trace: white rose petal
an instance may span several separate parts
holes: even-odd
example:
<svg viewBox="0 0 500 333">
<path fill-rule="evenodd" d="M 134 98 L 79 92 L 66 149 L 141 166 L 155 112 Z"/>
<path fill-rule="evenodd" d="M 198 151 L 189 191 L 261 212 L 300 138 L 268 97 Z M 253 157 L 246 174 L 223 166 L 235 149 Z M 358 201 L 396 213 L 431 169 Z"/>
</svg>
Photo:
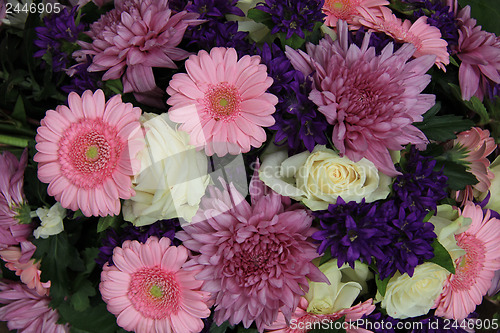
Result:
<svg viewBox="0 0 500 333">
<path fill-rule="evenodd" d="M 207 160 L 205 154 L 189 144 L 189 134 L 177 130 L 175 123 L 171 122 L 166 113 L 160 115 L 145 113 L 141 118 L 145 131 L 146 147 L 139 153 L 138 157 L 141 161 L 141 171 L 135 177 L 133 184 L 136 195 L 123 203 L 123 218 L 137 226 L 149 225 L 159 220 L 178 217 L 189 223 L 198 209 L 200 201 L 210 180 L 207 168 Z"/>
<path fill-rule="evenodd" d="M 41 238 L 45 239 L 52 235 L 58 234 L 64 230 L 63 220 L 66 216 L 66 209 L 62 207 L 60 203 L 58 202 L 50 208 L 39 208 L 36 210 L 36 214 L 41 221 L 41 225 L 36 229 L 34 230 L 33 234 L 36 239 Z"/>
<path fill-rule="evenodd" d="M 377 298 L 382 301 L 381 305 L 391 317 L 401 319 L 420 316 L 428 313 L 433 306 L 437 298 L 442 292 L 444 282 L 450 273 L 445 269 L 433 263 L 427 262 L 416 267 L 412 278 L 406 273 L 402 275 L 398 272 L 390 279 L 387 285 L 385 296 L 383 297 L 377 293 Z"/>
<path fill-rule="evenodd" d="M 390 185 L 393 179 L 378 171 L 374 164 L 364 158 L 357 162 L 352 161 L 346 157 L 341 157 L 334 151 L 323 146 L 316 146 L 312 153 L 307 151 L 289 157 L 286 151 L 274 149 L 264 157 L 259 175 L 261 180 L 268 186 L 281 195 L 288 196 L 296 200 L 301 201 L 312 210 L 322 210 L 327 209 L 329 204 L 335 204 L 339 196 L 346 202 L 352 201 L 361 202 L 363 198 L 368 202 L 385 199 L 390 192 Z"/>
</svg>

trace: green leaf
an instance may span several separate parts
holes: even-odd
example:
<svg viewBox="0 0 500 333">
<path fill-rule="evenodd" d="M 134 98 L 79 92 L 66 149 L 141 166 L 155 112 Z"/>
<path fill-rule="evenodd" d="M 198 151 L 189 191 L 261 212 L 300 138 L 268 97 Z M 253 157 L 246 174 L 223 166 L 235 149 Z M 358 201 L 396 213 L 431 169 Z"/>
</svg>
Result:
<svg viewBox="0 0 500 333">
<path fill-rule="evenodd" d="M 441 141 L 441 142 L 457 138 L 455 132 L 459 132 L 467 130 L 474 126 L 474 122 L 455 115 L 436 116 L 441 106 L 440 102 L 438 102 L 431 109 L 424 114 L 422 122 L 412 124 L 423 132 L 429 140 Z"/>
<path fill-rule="evenodd" d="M 455 66 L 458 67 L 459 67 L 459 65 L 455 58 L 452 56 L 450 56 L 449 59 L 450 59 L 450 63 Z"/>
<path fill-rule="evenodd" d="M 27 147 L 30 141 L 30 139 L 0 134 L 0 142 L 1 144 L 5 144 L 11 146 L 23 148 Z"/>
<path fill-rule="evenodd" d="M 376 274 L 375 276 L 375 280 L 377 288 L 382 297 L 384 297 L 386 292 L 387 285 L 391 277 L 387 277 L 383 280 L 381 280 L 379 274 Z"/>
<path fill-rule="evenodd" d="M 116 324 L 116 317 L 106 310 L 106 306 L 101 300 L 99 304 L 89 307 L 86 311 L 80 312 L 75 311 L 69 302 L 64 302 L 57 309 L 61 317 L 61 320 L 68 322 L 72 327 L 89 332 L 110 333 L 114 333 L 118 330 L 118 326 Z"/>
<path fill-rule="evenodd" d="M 26 123 L 26 114 L 23 99 L 21 93 L 18 97 L 12 113 L 11 116 L 14 119 L 24 124 Z"/>
<path fill-rule="evenodd" d="M 219 326 L 218 327 L 215 323 L 215 321 L 210 328 L 210 333 L 225 333 L 228 328 L 231 327 L 233 327 L 228 323 L 230 322 L 226 321 Z"/>
<path fill-rule="evenodd" d="M 461 100 L 464 105 L 471 110 L 478 114 L 480 118 L 478 125 L 484 125 L 488 123 L 490 118 L 488 113 L 484 105 L 477 97 L 473 96 L 470 100 L 466 101 L 462 99 L 460 87 L 458 85 L 451 83 L 447 83 L 451 89 L 452 94 L 459 100 Z"/>
<path fill-rule="evenodd" d="M 434 217 L 435 212 L 436 211 L 433 210 L 429 211 L 425 217 L 424 216 L 423 222 L 428 222 L 433 215 Z"/>
<path fill-rule="evenodd" d="M 468 172 L 466 167 L 457 163 L 450 161 L 438 161 L 436 164 L 435 170 L 440 170 L 444 165 L 443 172 L 448 178 L 448 186 L 453 190 L 464 190 L 466 185 L 473 185 L 478 183 L 477 179 L 472 173 Z"/>
<path fill-rule="evenodd" d="M 107 216 L 105 217 L 101 217 L 99 220 L 97 227 L 97 232 L 99 233 L 103 231 L 104 231 L 110 227 L 116 228 L 115 227 L 119 226 L 120 220 L 119 222 L 118 216 Z"/>
<path fill-rule="evenodd" d="M 90 274 L 92 272 L 96 265 L 95 259 L 98 255 L 100 251 L 99 252 L 99 248 L 95 247 L 88 247 L 90 248 L 86 248 L 83 252 L 83 256 L 85 267 L 85 271 L 82 273 L 86 274 Z"/>
<path fill-rule="evenodd" d="M 108 95 L 121 94 L 119 95 L 123 94 L 123 85 L 121 79 L 117 79 L 115 80 L 109 80 L 105 81 L 104 86 L 106 94 Z"/>
<path fill-rule="evenodd" d="M 332 251 L 326 251 L 328 252 L 324 252 L 326 253 L 321 257 L 319 265 L 320 266 L 332 259 L 331 252 Z"/>
<path fill-rule="evenodd" d="M 453 261 L 449 253 L 437 239 L 435 239 L 432 245 L 432 246 L 434 250 L 434 257 L 428 261 L 436 264 L 448 270 L 450 273 L 455 274 L 455 269 Z"/>
<path fill-rule="evenodd" d="M 271 14 L 265 12 L 255 8 L 253 8 L 248 10 L 248 12 L 247 17 L 253 20 L 258 23 L 261 23 L 265 25 L 270 29 L 274 28 L 274 23 L 273 23 Z"/>
<path fill-rule="evenodd" d="M 76 311 L 81 312 L 89 308 L 90 304 L 89 297 L 96 295 L 96 291 L 89 280 L 85 280 L 80 288 L 71 296 L 71 300 L 70 302 L 73 307 Z"/>
<path fill-rule="evenodd" d="M 496 0 L 459 0 L 460 7 L 464 7 L 467 5 L 471 5 L 471 17 L 477 20 L 477 24 L 482 26 L 483 30 L 494 33 L 498 36 L 500 35 L 500 26 L 498 23 L 498 19 L 500 16 L 500 1 Z"/>
</svg>

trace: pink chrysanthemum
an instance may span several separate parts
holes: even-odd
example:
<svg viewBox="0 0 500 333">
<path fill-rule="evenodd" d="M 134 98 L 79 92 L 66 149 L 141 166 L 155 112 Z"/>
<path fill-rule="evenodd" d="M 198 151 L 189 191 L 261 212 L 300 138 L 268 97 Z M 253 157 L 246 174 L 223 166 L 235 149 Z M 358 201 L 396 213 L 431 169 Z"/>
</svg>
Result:
<svg viewBox="0 0 500 333">
<path fill-rule="evenodd" d="M 491 181 L 495 176 L 489 168 L 491 162 L 486 158 L 497 148 L 494 139 L 490 135 L 489 131 L 474 126 L 472 129 L 459 133 L 453 142 L 454 146 L 459 145 L 467 149 L 467 155 L 464 160 L 469 163 L 468 170 L 477 178 L 479 182 L 472 186 L 468 185 L 466 190 L 457 192 L 457 200 L 461 202 L 464 201 L 472 201 L 474 192 L 473 189 L 480 192 L 487 192 L 491 185 Z"/>
<path fill-rule="evenodd" d="M 471 18 L 471 10 L 470 6 L 466 6 L 458 13 L 457 20 L 459 24 L 459 37 L 457 51 L 457 55 L 461 61 L 459 72 L 459 81 L 463 100 L 470 100 L 473 95 L 482 100 L 485 92 L 485 86 L 489 79 L 495 83 L 500 83 L 500 38 L 494 34 L 481 30 L 481 26 L 476 26 L 476 20 Z"/>
<path fill-rule="evenodd" d="M 427 16 L 422 16 L 416 20 L 413 24 L 408 20 L 403 21 L 395 16 L 389 8 L 381 6 L 380 11 L 381 15 L 375 15 L 371 12 L 362 8 L 359 9 L 363 18 L 359 19 L 359 23 L 378 32 L 383 32 L 399 42 L 406 43 L 410 43 L 414 45 L 416 50 L 412 56 L 416 58 L 426 55 L 435 55 L 435 64 L 444 71 L 446 71 L 445 65 L 449 64 L 449 54 L 447 50 L 448 43 L 442 38 L 440 30 L 436 27 L 427 24 Z"/>
<path fill-rule="evenodd" d="M 383 0 L 326 0 L 323 7 L 323 13 L 326 15 L 325 20 L 325 24 L 331 27 L 336 27 L 338 20 L 342 20 L 348 23 L 350 27 L 358 28 L 359 26 L 357 19 L 361 18 L 358 7 L 363 7 L 364 10 L 375 16 L 379 15 L 379 8 L 382 6 L 386 6 L 390 4 L 389 1 Z"/>
<path fill-rule="evenodd" d="M 23 189 L 24 172 L 27 164 L 28 156 L 28 152 L 26 148 L 19 161 L 11 152 L 3 152 L 0 156 L 0 249 L 4 249 L 10 245 L 21 245 L 23 252 L 23 256 L 21 260 L 25 262 L 30 259 L 33 252 L 33 245 L 26 239 L 32 235 L 32 226 L 28 224 L 21 224 L 17 217 L 19 216 L 19 210 L 26 204 Z"/>
<path fill-rule="evenodd" d="M 215 153 L 219 156 L 223 156 L 229 153 L 234 155 L 247 152 L 253 147 L 260 147 L 266 139 L 266 134 L 262 126 L 267 127 L 273 125 L 275 121 L 272 115 L 278 100 L 276 96 L 265 92 L 271 85 L 273 81 L 267 74 L 267 69 L 265 65 L 260 64 L 260 57 L 244 55 L 239 61 L 235 48 L 212 48 L 210 54 L 203 50 L 196 55 L 192 55 L 185 63 L 187 74 L 182 73 L 174 75 L 166 92 L 171 96 L 167 102 L 171 107 L 169 111 L 171 120 L 183 124 L 179 127 L 190 134 L 190 144 L 200 147 L 205 146 L 206 153 L 211 156 Z"/>
<path fill-rule="evenodd" d="M 347 309 L 343 309 L 335 313 L 326 315 L 320 315 L 309 313 L 307 312 L 308 302 L 305 298 L 301 298 L 298 306 L 292 316 L 292 319 L 296 328 L 291 328 L 280 311 L 278 318 L 273 324 L 265 327 L 267 333 L 305 333 L 309 330 L 304 328 L 309 326 L 310 324 L 318 322 L 324 323 L 326 321 L 335 321 L 345 316 L 345 327 L 347 333 L 361 333 L 370 332 L 370 331 L 357 327 L 356 321 L 360 319 L 365 315 L 368 315 L 374 311 L 375 307 L 372 303 L 372 298 L 366 301 L 358 304 Z"/>
<path fill-rule="evenodd" d="M 496 270 L 500 269 L 500 220 L 492 218 L 489 209 L 484 213 L 480 206 L 470 202 L 465 205 L 461 215 L 472 219 L 472 223 L 467 231 L 455 236 L 458 246 L 465 250 L 466 254 L 456 260 L 456 273 L 450 275 L 446 281 L 442 293 L 436 303 L 437 307 L 435 314 L 442 317 L 459 320 L 466 318 L 482 302 L 482 298 L 489 289 Z"/>
<path fill-rule="evenodd" d="M 133 92 L 150 94 L 162 96 L 162 91 L 156 86 L 152 68 L 156 67 L 169 68 L 178 68 L 173 61 L 183 60 L 189 56 L 188 52 L 177 47 L 181 41 L 188 26 L 202 24 L 204 20 L 197 20 L 199 13 L 189 13 L 185 11 L 173 14 L 168 5 L 168 0 L 123 0 L 115 2 L 115 9 L 108 12 L 92 25 L 88 35 L 93 39 L 93 43 L 79 42 L 83 50 L 75 52 L 75 56 L 85 62 L 87 54 L 93 55 L 93 62 L 88 71 L 106 71 L 102 80 L 118 79 L 123 75 L 124 92 Z"/>
<path fill-rule="evenodd" d="M 69 107 L 61 105 L 54 110 L 48 110 L 37 131 L 36 144 L 37 153 L 33 158 L 38 163 L 38 178 L 45 183 L 49 183 L 48 194 L 54 196 L 64 208 L 75 210 L 80 209 L 85 216 L 104 216 L 120 213 L 120 198 L 128 199 L 135 193 L 131 187 L 131 178 L 140 168 L 139 161 L 134 158 L 144 144 L 143 135 L 139 119 L 142 110 L 127 103 L 122 103 L 120 94 L 115 96 L 105 103 L 104 93 L 98 89 L 94 94 L 88 89 L 81 97 L 75 93 L 71 93 L 68 98 Z"/>
<path fill-rule="evenodd" d="M 0 258 L 6 262 L 5 267 L 12 271 L 14 271 L 16 275 L 20 277 L 21 282 L 27 285 L 28 288 L 33 289 L 41 296 L 48 295 L 51 284 L 51 282 L 41 282 L 40 262 L 35 263 L 34 258 L 25 263 L 20 262 L 22 256 L 22 252 L 20 248 L 16 246 L 9 246 L 9 247 L 0 251 Z"/>
<path fill-rule="evenodd" d="M 369 34 L 366 35 L 361 48 L 354 44 L 348 45 L 347 25 L 342 21 L 338 27 L 339 38 L 333 43 L 329 38 L 321 40 L 318 46 L 307 44 L 307 54 L 287 47 L 286 53 L 294 67 L 305 75 L 313 74 L 314 85 L 309 97 L 319 107 L 319 111 L 325 115 L 328 122 L 334 126 L 332 140 L 337 149 L 355 162 L 365 158 L 371 161 L 384 173 L 390 176 L 398 175 L 390 156 L 389 150 L 401 150 L 403 145 L 410 143 L 417 144 L 425 144 L 427 140 L 422 132 L 411 124 L 422 120 L 422 116 L 435 102 L 435 95 L 420 94 L 430 81 L 430 76 L 425 74 L 434 62 L 434 56 L 424 56 L 408 62 L 415 49 L 411 44 L 406 44 L 393 54 L 393 43 L 388 44 L 377 57 L 373 47 L 368 47 Z"/>
<path fill-rule="evenodd" d="M 238 192 L 232 183 L 222 191 L 214 187 L 209 188 L 211 196 L 202 199 L 201 208 L 193 219 L 193 223 L 186 227 L 177 236 L 187 248 L 200 253 L 187 263 L 196 268 L 202 268 L 202 272 L 196 277 L 205 281 L 202 289 L 211 292 L 216 304 L 214 318 L 218 325 L 227 320 L 232 324 L 242 323 L 247 329 L 254 320 L 260 332 L 275 321 L 280 310 L 289 320 L 300 299 L 308 290 L 308 279 L 328 283 L 327 279 L 311 261 L 318 256 L 309 238 L 315 230 L 311 228 L 312 216 L 299 205 L 290 206 L 290 199 L 283 197 L 267 188 L 258 178 L 257 170 L 251 182 L 250 189 L 252 205 L 245 201 L 244 197 Z"/>
<path fill-rule="evenodd" d="M 10 330 L 18 330 L 19 333 L 67 333 L 70 331 L 68 323 L 65 325 L 57 324 L 59 317 L 57 311 L 50 308 L 50 298 L 46 296 L 40 296 L 34 290 L 28 289 L 26 285 L 18 283 L 10 283 L 0 282 L 0 304 L 4 304 L 0 309 L 0 321 L 7 321 L 7 325 Z"/>
<path fill-rule="evenodd" d="M 209 317 L 210 311 L 207 302 L 210 294 L 200 290 L 203 282 L 195 279 L 195 275 L 199 273 L 199 270 L 186 271 L 182 268 L 188 257 L 188 252 L 184 246 L 173 246 L 168 238 L 162 238 L 150 237 L 144 245 L 136 241 L 125 241 L 122 246 L 114 249 L 113 254 L 114 266 L 105 265 L 101 276 L 100 291 L 109 311 L 117 316 L 117 324 L 127 330 L 139 333 L 162 332 L 185 333 L 197 333 L 204 327 L 201 318 Z"/>
</svg>

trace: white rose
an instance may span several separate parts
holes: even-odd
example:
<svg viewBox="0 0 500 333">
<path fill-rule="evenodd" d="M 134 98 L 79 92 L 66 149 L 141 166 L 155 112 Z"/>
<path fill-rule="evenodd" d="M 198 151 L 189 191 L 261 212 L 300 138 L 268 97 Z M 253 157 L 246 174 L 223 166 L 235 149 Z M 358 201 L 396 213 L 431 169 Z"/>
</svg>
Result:
<svg viewBox="0 0 500 333">
<path fill-rule="evenodd" d="M 60 203 L 58 202 L 50 208 L 39 208 L 36 210 L 36 214 L 41 221 L 41 225 L 36 229 L 34 230 L 33 234 L 36 239 L 41 238 L 45 239 L 52 235 L 58 234 L 64 230 L 63 220 L 66 216 L 66 209 L 62 207 Z"/>
<path fill-rule="evenodd" d="M 331 314 L 351 307 L 358 295 L 367 288 L 366 280 L 372 277 L 367 265 L 359 262 L 355 262 L 355 269 L 350 268 L 346 263 L 338 269 L 337 259 L 333 259 L 318 267 L 322 271 L 329 280 L 330 284 L 320 282 L 309 282 L 309 290 L 305 297 L 308 302 L 307 312 L 315 314 Z"/>
<path fill-rule="evenodd" d="M 389 280 L 384 298 L 379 293 L 376 298 L 382 298 L 381 306 L 386 309 L 388 315 L 394 318 L 402 319 L 420 316 L 428 313 L 433 306 L 437 298 L 442 292 L 444 282 L 450 273 L 439 265 L 427 262 L 416 267 L 412 278 L 406 273 L 402 275 L 398 272 Z"/>
<path fill-rule="evenodd" d="M 133 183 L 136 195 L 123 203 L 123 218 L 137 226 L 148 225 L 160 220 L 178 217 L 190 222 L 198 209 L 201 198 L 204 194 L 210 179 L 207 173 L 207 160 L 204 153 L 196 150 L 194 146 L 189 145 L 189 134 L 177 130 L 175 123 L 171 122 L 167 113 L 159 115 L 146 113 L 140 118 L 146 131 L 145 137 L 146 147 L 137 155 L 141 162 L 141 171 L 135 177 Z"/>
<path fill-rule="evenodd" d="M 437 238 L 438 240 L 449 253 L 453 261 L 453 262 L 467 252 L 459 247 L 456 242 L 455 235 L 459 234 L 467 230 L 473 220 L 459 215 L 459 212 L 449 205 L 441 205 L 437 207 L 437 212 L 436 216 L 432 216 L 428 221 L 434 225 L 434 231 L 438 237 Z"/>
<path fill-rule="evenodd" d="M 261 180 L 268 186 L 281 195 L 288 196 L 296 200 L 301 201 L 312 210 L 326 210 L 329 204 L 335 204 L 339 196 L 346 202 L 352 201 L 361 202 L 363 198 L 368 202 L 384 199 L 389 195 L 392 179 L 379 171 L 372 162 L 364 158 L 357 162 L 352 161 L 346 157 L 341 157 L 334 151 L 323 146 L 316 146 L 312 153 L 306 151 L 288 158 L 287 151 L 274 151 L 264 158 L 259 175 Z"/>
</svg>

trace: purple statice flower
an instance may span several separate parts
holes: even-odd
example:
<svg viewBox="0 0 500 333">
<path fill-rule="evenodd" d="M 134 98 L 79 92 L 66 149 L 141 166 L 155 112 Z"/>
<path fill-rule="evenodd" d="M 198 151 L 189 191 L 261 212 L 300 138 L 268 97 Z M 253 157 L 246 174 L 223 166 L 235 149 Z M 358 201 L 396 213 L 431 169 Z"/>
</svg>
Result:
<svg viewBox="0 0 500 333">
<path fill-rule="evenodd" d="M 214 47 L 228 47 L 236 49 L 240 57 L 246 54 L 253 54 L 253 47 L 247 40 L 248 32 L 238 31 L 238 22 L 230 21 L 208 20 L 210 21 L 196 27 L 189 27 L 189 40 L 188 45 L 194 45 L 198 48 L 204 49 L 208 51 Z"/>
<path fill-rule="evenodd" d="M 271 30 L 271 34 L 280 33 L 278 32 L 286 33 L 286 39 L 291 38 L 294 33 L 301 38 L 305 39 L 304 31 L 312 31 L 316 22 L 322 22 L 325 16 L 325 15 L 322 11 L 324 1 L 318 0 L 265 0 L 265 2 L 259 2 L 255 8 L 267 13 L 271 15 L 274 26 Z"/>
<path fill-rule="evenodd" d="M 231 14 L 239 16 L 244 16 L 243 12 L 240 8 L 236 7 L 238 0 L 194 0 L 184 8 L 189 12 L 193 12 L 201 14 L 200 15 L 199 19 L 222 18 L 227 14 Z"/>
<path fill-rule="evenodd" d="M 390 234 L 392 237 L 390 244 L 383 249 L 385 256 L 377 258 L 377 266 L 381 279 L 391 276 L 398 270 L 401 274 L 408 273 L 409 276 L 413 276 L 414 268 L 434 256 L 432 244 L 436 237 L 433 224 L 423 221 L 426 214 L 422 211 L 415 211 L 409 212 L 401 206 L 397 207 L 394 201 L 390 201 L 381 205 L 378 218 L 380 222 L 385 221 L 390 229 Z"/>
<path fill-rule="evenodd" d="M 85 28 L 84 24 L 80 23 L 77 25 L 75 21 L 75 15 L 78 7 L 74 7 L 70 12 L 66 7 L 58 13 L 47 16 L 43 19 L 44 26 L 34 28 L 38 38 L 33 42 L 40 50 L 34 53 L 34 57 L 41 58 L 48 53 L 52 60 L 52 71 L 57 72 L 65 70 L 71 58 L 71 54 L 75 47 L 78 36 Z"/>
<path fill-rule="evenodd" d="M 270 129 L 277 131 L 275 139 L 275 144 L 281 144 L 287 142 L 289 150 L 293 152 L 298 152 L 304 150 L 304 146 L 311 152 L 316 144 L 326 144 L 327 140 L 324 134 L 327 127 L 327 122 L 323 115 L 317 111 L 317 106 L 307 97 L 312 89 L 312 84 L 310 79 L 304 77 L 301 72 L 293 69 L 290 62 L 281 49 L 274 42 L 271 46 L 264 44 L 262 49 L 257 49 L 257 54 L 261 55 L 261 62 L 267 66 L 268 70 L 269 76 L 273 78 L 273 85 L 267 90 L 271 93 L 277 96 L 279 101 L 276 107 L 276 111 L 273 115 L 276 122 Z"/>
<path fill-rule="evenodd" d="M 450 54 L 454 47 L 458 45 L 458 24 L 453 13 L 448 6 L 441 1 L 437 0 L 420 0 L 418 1 L 413 1 L 413 5 L 417 5 L 418 9 L 414 11 L 414 17 L 417 19 L 422 16 L 427 16 L 427 22 L 429 25 L 437 27 L 441 32 L 442 38 L 448 42 L 448 51 Z M 426 12 L 430 13 L 430 15 L 426 15 Z"/>
<path fill-rule="evenodd" d="M 377 218 L 377 203 L 365 203 L 364 199 L 360 204 L 353 201 L 346 203 L 343 199 L 339 197 L 336 204 L 330 204 L 328 210 L 312 212 L 320 221 L 321 229 L 312 235 L 312 238 L 321 242 L 318 248 L 318 253 L 323 254 L 329 247 L 333 258 L 338 258 L 338 266 L 340 267 L 347 262 L 350 266 L 354 268 L 354 261 L 359 260 L 367 263 L 371 263 L 373 255 L 376 258 L 385 258 L 384 247 L 390 244 L 392 240 L 391 232 L 388 228 L 388 224 L 383 220 Z"/>
<path fill-rule="evenodd" d="M 398 202 L 411 211 L 417 210 L 426 211 L 436 210 L 439 201 L 447 197 L 446 189 L 447 185 L 447 179 L 442 170 L 438 171 L 433 171 L 437 161 L 429 157 L 423 157 L 413 145 L 405 157 L 407 159 L 405 165 L 397 167 L 398 171 L 402 172 L 402 175 L 397 176 L 393 186 L 393 190 Z"/>
<path fill-rule="evenodd" d="M 92 64 L 92 58 L 88 55 L 86 55 L 87 60 L 86 62 L 82 62 L 72 67 L 67 73 L 71 78 L 70 84 L 61 87 L 61 90 L 69 94 L 71 92 L 75 92 L 81 95 L 85 90 L 90 90 L 94 91 L 102 87 L 102 80 L 101 82 L 102 75 L 96 72 L 90 72 L 86 69 Z"/>
<path fill-rule="evenodd" d="M 122 245 L 125 240 L 137 240 L 142 243 L 145 243 L 149 237 L 154 236 L 158 237 L 160 239 L 163 237 L 167 237 L 172 241 L 174 245 L 179 245 L 180 241 L 174 238 L 176 227 L 180 226 L 178 219 L 170 219 L 168 220 L 163 220 L 147 226 L 136 227 L 132 225 L 128 225 L 124 228 L 118 231 L 112 228 L 108 229 L 105 236 L 102 240 L 102 245 L 99 249 L 100 251 L 97 258 L 95 260 L 99 265 L 103 266 L 107 263 L 113 265 L 112 257 L 114 248 Z"/>
</svg>

